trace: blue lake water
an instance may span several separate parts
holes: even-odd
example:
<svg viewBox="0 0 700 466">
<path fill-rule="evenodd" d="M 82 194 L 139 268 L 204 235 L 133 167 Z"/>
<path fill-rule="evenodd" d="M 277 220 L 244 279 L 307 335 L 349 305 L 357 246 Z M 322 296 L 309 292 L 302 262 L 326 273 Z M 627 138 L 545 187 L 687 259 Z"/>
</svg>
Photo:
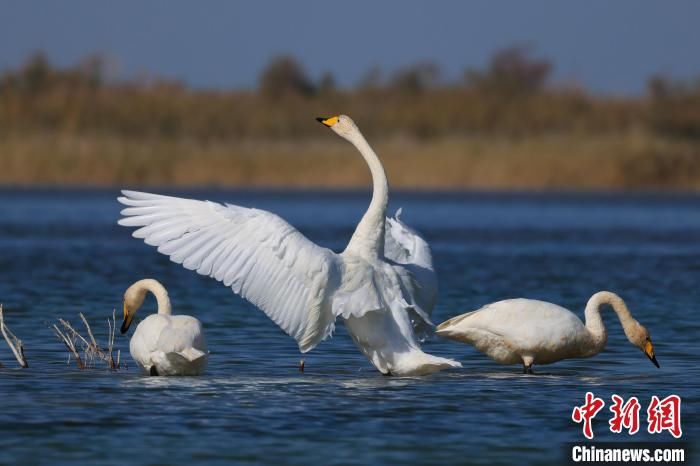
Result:
<svg viewBox="0 0 700 466">
<path fill-rule="evenodd" d="M 3 340 L 0 346 L 0 464 L 327 464 L 560 464 L 565 461 L 562 444 L 584 440 L 580 426 L 570 420 L 572 407 L 582 404 L 587 390 L 607 401 L 593 423 L 597 441 L 672 441 L 670 434 L 613 434 L 608 431 L 610 394 L 638 397 L 642 405 L 642 430 L 646 430 L 646 407 L 651 396 L 681 395 L 683 440 L 693 444 L 700 438 L 700 344 L 700 197 L 676 195 L 393 194 L 389 208 L 404 207 L 403 220 L 424 234 L 432 246 L 441 292 L 433 316 L 436 323 L 493 301 L 517 296 L 554 301 L 581 314 L 590 294 L 606 288 L 623 296 L 635 316 L 651 331 L 661 369 L 657 369 L 627 341 L 612 311 L 604 315 L 609 331 L 608 348 L 597 357 L 535 367 L 536 375 L 522 375 L 519 366 L 500 366 L 468 346 L 433 338 L 424 343 L 427 352 L 460 360 L 465 368 L 418 378 L 385 378 L 359 353 L 340 324 L 336 335 L 305 356 L 306 372 L 299 373 L 297 345 L 260 312 L 219 283 L 181 268 L 115 224 L 120 212 L 116 191 L 39 191 L 5 190 L 0 191 L 0 302 L 4 304 L 6 323 L 25 343 L 30 369 L 20 370 Z M 120 310 L 122 294 L 130 283 L 145 276 L 159 279 L 168 287 L 175 312 L 196 315 L 204 324 L 211 353 L 207 374 L 196 378 L 142 377 L 133 366 L 118 372 L 77 369 L 49 328 L 60 316 L 78 325 L 78 312 L 84 312 L 100 340 L 106 340 L 108 315 Z M 336 250 L 342 250 L 369 201 L 367 193 L 211 192 L 175 191 L 177 195 L 235 203 L 275 211 L 316 242 Z M 118 334 L 116 342 L 128 363 L 128 339 Z M 141 314 L 155 312 L 155 301 L 149 297 Z"/>
</svg>

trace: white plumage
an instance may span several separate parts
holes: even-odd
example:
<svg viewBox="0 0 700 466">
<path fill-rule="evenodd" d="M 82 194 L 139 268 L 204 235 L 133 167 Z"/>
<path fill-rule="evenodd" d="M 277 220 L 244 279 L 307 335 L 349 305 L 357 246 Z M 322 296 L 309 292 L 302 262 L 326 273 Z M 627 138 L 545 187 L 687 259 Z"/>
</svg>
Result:
<svg viewBox="0 0 700 466">
<path fill-rule="evenodd" d="M 339 254 L 315 244 L 277 215 L 258 209 L 128 191 L 118 200 L 127 206 L 118 224 L 138 228 L 133 234 L 184 267 L 215 278 L 257 306 L 298 343 L 301 352 L 307 352 L 333 332 L 336 318 L 342 318 L 358 347 L 382 373 L 400 375 L 424 374 L 445 368 L 461 366 L 457 362 L 422 352 L 413 328 L 430 326 L 430 314 L 435 302 L 437 287 L 429 245 L 397 218 L 385 218 L 388 195 L 388 183 L 379 159 L 349 117 L 341 116 L 322 120 L 324 124 L 355 145 L 368 163 L 372 174 L 374 187 L 372 201 L 346 249 Z"/>
<path fill-rule="evenodd" d="M 208 361 L 208 351 L 201 323 L 194 317 L 183 315 L 171 315 L 171 307 L 167 291 L 157 280 L 145 279 L 134 283 L 124 294 L 124 320 L 120 333 L 126 333 L 135 314 L 142 304 L 148 290 L 155 295 L 158 303 L 158 313 L 150 315 L 139 323 L 130 341 L 130 354 L 141 370 L 149 375 L 199 375 L 204 372 Z"/>
<path fill-rule="evenodd" d="M 523 364 L 524 372 L 531 372 L 532 364 L 549 364 L 563 359 L 594 356 L 603 350 L 607 340 L 607 334 L 600 315 L 600 305 L 610 304 L 617 315 L 630 342 L 642 350 L 653 363 L 658 367 L 648 330 L 633 318 L 623 300 L 614 293 L 604 291 L 594 294 L 589 300 L 585 310 L 585 324 L 572 312 L 555 304 L 531 299 L 510 299 L 489 304 L 478 310 L 455 317 L 437 326 L 436 334 L 454 340 L 470 344 L 501 364 Z"/>
</svg>

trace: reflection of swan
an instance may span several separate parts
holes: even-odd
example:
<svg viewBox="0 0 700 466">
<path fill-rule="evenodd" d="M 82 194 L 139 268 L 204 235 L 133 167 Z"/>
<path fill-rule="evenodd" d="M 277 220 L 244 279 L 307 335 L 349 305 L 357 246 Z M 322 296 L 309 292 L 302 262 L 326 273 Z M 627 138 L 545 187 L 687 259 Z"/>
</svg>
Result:
<svg viewBox="0 0 700 466">
<path fill-rule="evenodd" d="M 420 348 L 412 326 L 430 325 L 429 316 L 435 301 L 436 283 L 428 244 L 398 219 L 385 219 L 388 196 L 388 183 L 381 163 L 352 120 L 347 115 L 318 120 L 355 145 L 369 165 L 374 185 L 372 200 L 345 250 L 340 255 L 316 245 L 278 216 L 264 210 L 127 191 L 118 200 L 129 207 L 122 211 L 121 225 L 139 227 L 133 234 L 187 268 L 215 278 L 262 309 L 272 320 L 297 341 L 300 351 L 307 352 L 333 332 L 336 318 L 341 317 L 358 347 L 382 373 L 400 375 L 423 374 L 460 365 L 454 361 L 426 354 Z"/>
<path fill-rule="evenodd" d="M 643 351 L 652 362 L 658 367 L 649 333 L 639 322 L 634 319 L 622 299 L 614 293 L 602 291 L 591 296 L 585 310 L 586 325 L 575 315 L 566 309 L 552 303 L 526 299 L 512 299 L 489 304 L 478 310 L 455 317 L 439 325 L 436 332 L 440 336 L 470 344 L 501 364 L 523 364 L 525 373 L 531 373 L 532 364 L 548 364 L 567 358 L 588 357 L 598 354 L 606 344 L 607 334 L 600 315 L 600 305 L 609 304 L 617 314 L 628 340 Z"/>
<path fill-rule="evenodd" d="M 200 375 L 206 367 L 208 356 L 207 348 L 201 324 L 196 318 L 184 315 L 171 315 L 171 306 L 167 291 L 157 280 L 145 279 L 136 282 L 128 288 L 124 295 L 124 319 L 120 333 L 126 333 L 137 311 L 141 306 L 147 292 L 153 293 L 157 299 L 158 313 L 150 315 L 138 325 L 130 341 L 130 354 L 142 371 L 151 375 Z"/>
</svg>

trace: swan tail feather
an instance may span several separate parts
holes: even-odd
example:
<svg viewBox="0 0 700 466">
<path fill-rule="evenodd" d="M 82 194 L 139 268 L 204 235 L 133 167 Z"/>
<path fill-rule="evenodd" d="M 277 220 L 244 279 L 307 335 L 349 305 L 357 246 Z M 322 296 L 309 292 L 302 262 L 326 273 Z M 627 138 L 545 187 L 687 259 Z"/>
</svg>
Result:
<svg viewBox="0 0 700 466">
<path fill-rule="evenodd" d="M 185 358 L 189 361 L 192 362 L 198 359 L 207 355 L 206 353 L 197 349 L 193 348 L 186 348 L 186 349 L 177 353 L 173 353 Z"/>
<path fill-rule="evenodd" d="M 406 368 L 402 363 L 402 358 L 397 358 L 393 370 L 399 375 L 411 376 L 416 375 L 425 375 L 446 369 L 459 368 L 463 367 L 458 361 L 429 354 L 417 349 L 406 356 Z"/>
<path fill-rule="evenodd" d="M 203 373 L 207 364 L 208 354 L 193 348 L 189 348 L 178 352 L 156 352 L 151 355 L 153 366 L 159 375 L 199 375 Z"/>
<path fill-rule="evenodd" d="M 483 310 L 481 309 L 469 312 L 451 318 L 439 324 L 436 329 L 436 334 L 440 335 L 444 335 L 448 333 L 455 326 L 470 316 L 471 316 Z"/>
</svg>

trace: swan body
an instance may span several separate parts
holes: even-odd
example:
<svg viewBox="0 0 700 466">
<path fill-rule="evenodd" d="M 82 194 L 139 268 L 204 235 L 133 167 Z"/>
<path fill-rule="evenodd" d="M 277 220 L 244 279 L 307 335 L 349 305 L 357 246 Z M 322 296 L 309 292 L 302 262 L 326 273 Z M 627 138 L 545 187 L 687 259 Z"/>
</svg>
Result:
<svg viewBox="0 0 700 466">
<path fill-rule="evenodd" d="M 121 333 L 126 333 L 136 312 L 141 306 L 147 292 L 152 292 L 156 297 L 158 304 L 158 313 L 150 315 L 139 323 L 130 341 L 130 354 L 141 370 L 149 375 L 201 375 L 207 366 L 208 358 L 207 346 L 200 321 L 194 317 L 183 315 L 172 315 L 170 301 L 166 290 L 158 281 L 150 279 L 145 279 L 137 282 L 128 288 L 124 296 L 124 321 L 121 328 Z"/>
<path fill-rule="evenodd" d="M 614 293 L 603 291 L 595 294 L 589 300 L 585 310 L 585 325 L 575 314 L 558 305 L 542 301 L 527 299 L 511 299 L 489 304 L 478 310 L 455 317 L 437 326 L 436 334 L 454 340 L 470 344 L 502 365 L 523 363 L 524 371 L 530 373 L 532 364 L 549 364 L 563 359 L 591 357 L 602 351 L 607 341 L 607 334 L 600 315 L 600 306 L 609 304 L 617 314 L 629 341 L 643 351 L 658 368 L 648 330 L 632 317 L 623 300 Z"/>
<path fill-rule="evenodd" d="M 431 327 L 430 315 L 436 299 L 437 285 L 429 246 L 420 236 L 401 221 L 398 213 L 393 219 L 385 216 L 388 199 L 388 183 L 380 161 L 351 119 L 342 115 L 318 120 L 357 147 L 369 166 L 373 181 L 372 201 L 344 251 L 340 254 L 316 245 L 280 217 L 264 210 L 124 190 L 118 201 L 126 205 L 120 225 L 138 228 L 133 234 L 186 268 L 214 278 L 260 308 L 283 330 L 295 339 L 302 354 L 309 351 L 333 332 L 336 320 L 341 318 L 358 347 L 382 374 L 405 375 L 420 375 L 451 367 L 460 367 L 459 362 L 423 353 L 415 333 Z"/>
</svg>

